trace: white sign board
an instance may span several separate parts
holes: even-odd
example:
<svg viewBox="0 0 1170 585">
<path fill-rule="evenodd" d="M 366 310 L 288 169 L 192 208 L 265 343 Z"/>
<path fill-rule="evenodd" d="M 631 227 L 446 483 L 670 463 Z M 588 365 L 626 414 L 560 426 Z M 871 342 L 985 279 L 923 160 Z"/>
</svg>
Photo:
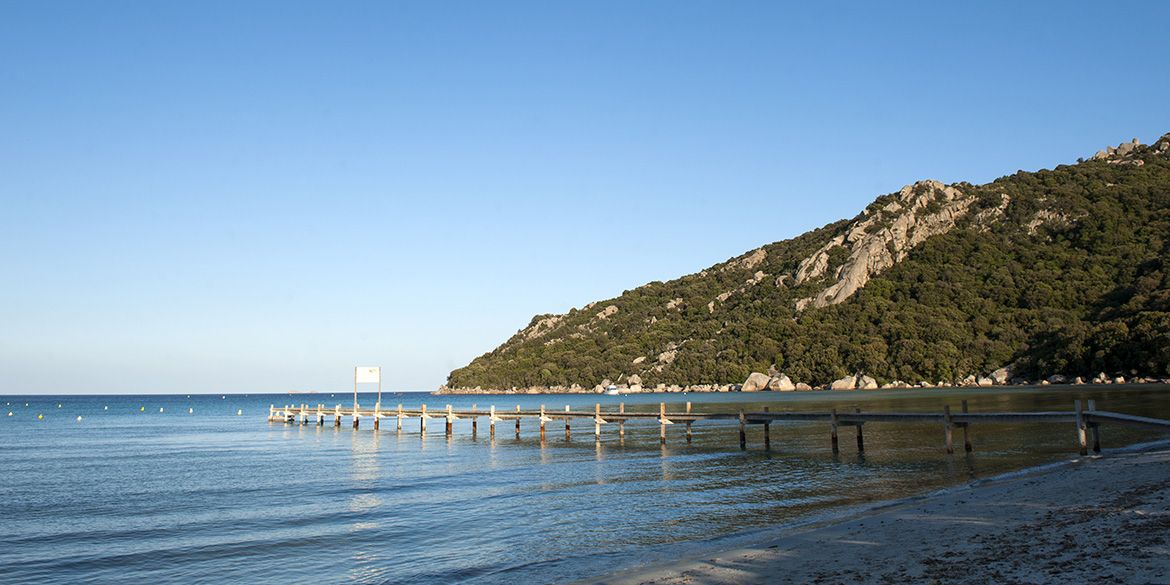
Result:
<svg viewBox="0 0 1170 585">
<path fill-rule="evenodd" d="M 355 367 L 355 383 L 380 383 L 380 367 Z"/>
</svg>

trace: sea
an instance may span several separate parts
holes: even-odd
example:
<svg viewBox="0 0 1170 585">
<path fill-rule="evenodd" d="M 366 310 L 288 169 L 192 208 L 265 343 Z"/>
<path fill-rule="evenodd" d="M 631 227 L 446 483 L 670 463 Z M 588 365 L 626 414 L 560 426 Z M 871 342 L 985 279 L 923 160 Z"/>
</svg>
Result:
<svg viewBox="0 0 1170 585">
<path fill-rule="evenodd" d="M 591 423 L 578 419 L 566 441 L 561 420 L 550 421 L 546 440 L 541 442 L 534 422 L 526 420 L 517 439 L 511 420 L 498 424 L 494 441 L 483 418 L 473 436 L 469 420 L 457 420 L 448 439 L 438 418 L 420 435 L 417 419 L 407 420 L 399 432 L 390 418 L 376 432 L 366 419 L 361 427 L 267 422 L 270 404 L 352 404 L 352 393 L 286 394 L 0 396 L 0 583 L 562 583 L 692 556 L 877 502 L 921 494 L 1032 466 L 1068 460 L 1079 448 L 1073 423 L 978 423 L 969 428 L 974 451 L 966 454 L 956 429 L 957 453 L 946 454 L 941 423 L 870 423 L 865 426 L 865 452 L 858 453 L 851 428 L 841 428 L 841 452 L 833 456 L 827 423 L 776 423 L 771 426 L 771 450 L 764 450 L 761 426 L 749 426 L 747 451 L 739 450 L 737 423 L 697 422 L 689 446 L 681 423 L 669 426 L 667 443 L 660 446 L 656 422 L 629 423 L 624 441 L 610 423 L 595 442 Z M 1072 410 L 1074 400 L 1094 399 L 1099 409 L 1170 419 L 1170 386 L 1128 385 L 789 393 L 707 394 L 437 396 L 426 393 L 383 393 L 385 407 L 511 409 L 615 408 L 622 401 L 629 411 L 679 410 L 688 399 L 696 411 L 837 410 L 940 412 L 967 399 L 972 412 Z M 1103 423 L 1100 436 L 1105 451 L 1169 437 L 1162 431 Z M 362 393 L 360 403 L 371 406 L 377 397 Z"/>
</svg>

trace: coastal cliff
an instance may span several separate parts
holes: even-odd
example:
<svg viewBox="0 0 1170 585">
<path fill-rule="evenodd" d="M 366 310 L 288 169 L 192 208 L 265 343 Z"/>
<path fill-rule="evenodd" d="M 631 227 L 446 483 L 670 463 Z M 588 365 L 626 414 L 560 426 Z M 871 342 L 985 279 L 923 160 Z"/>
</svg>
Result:
<svg viewBox="0 0 1170 585">
<path fill-rule="evenodd" d="M 626 391 L 734 391 L 1004 384 L 1032 382 L 1109 382 L 1170 378 L 1170 199 L 1170 133 L 1148 146 L 1135 140 L 1104 149 L 1086 160 L 1048 170 L 1015 173 L 984 185 L 923 180 L 876 199 L 855 218 L 836 222 L 792 239 L 769 244 L 696 273 L 667 282 L 654 282 L 566 313 L 540 315 L 497 348 L 452 372 L 440 392 L 598 392 L 615 385 Z"/>
</svg>

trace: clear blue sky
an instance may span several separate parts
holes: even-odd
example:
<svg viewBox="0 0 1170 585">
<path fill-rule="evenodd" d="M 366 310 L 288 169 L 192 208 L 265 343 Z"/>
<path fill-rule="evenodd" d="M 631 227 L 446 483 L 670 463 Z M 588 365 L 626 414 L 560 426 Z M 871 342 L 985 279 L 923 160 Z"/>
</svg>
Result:
<svg viewBox="0 0 1170 585">
<path fill-rule="evenodd" d="M 350 387 L 353 365 L 383 365 L 387 389 L 434 390 L 451 370 L 499 344 L 537 313 L 565 311 L 653 280 L 673 278 L 857 212 L 874 197 L 921 178 L 983 182 L 1019 169 L 1051 167 L 1135 136 L 1148 143 L 1170 129 L 1169 3 L 1010 3 L 552 2 L 2 2 L 0 22 L 0 393 L 333 391 Z"/>
</svg>

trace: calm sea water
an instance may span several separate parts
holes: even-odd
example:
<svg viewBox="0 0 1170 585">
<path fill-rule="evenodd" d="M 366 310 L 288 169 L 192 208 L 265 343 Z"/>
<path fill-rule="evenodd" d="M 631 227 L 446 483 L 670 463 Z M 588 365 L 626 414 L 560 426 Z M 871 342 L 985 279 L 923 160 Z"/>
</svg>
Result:
<svg viewBox="0 0 1170 585">
<path fill-rule="evenodd" d="M 745 531 L 772 528 L 850 505 L 910 495 L 1068 456 L 1076 452 L 1075 429 L 1068 423 L 988 424 L 972 426 L 974 454 L 945 455 L 940 424 L 868 424 L 865 455 L 856 454 L 851 428 L 842 428 L 842 454 L 832 457 L 825 423 L 785 423 L 772 426 L 773 451 L 764 452 L 760 427 L 749 428 L 749 451 L 740 452 L 736 425 L 697 422 L 693 446 L 684 444 L 682 424 L 670 427 L 668 445 L 658 445 L 656 424 L 628 424 L 624 444 L 609 424 L 600 443 L 593 441 L 591 425 L 579 420 L 571 442 L 565 442 L 560 421 L 551 423 L 548 442 L 541 444 L 530 420 L 516 440 L 511 421 L 498 425 L 496 440 L 488 440 L 485 419 L 473 439 L 469 421 L 457 421 L 453 439 L 445 438 L 440 419 L 420 438 L 417 419 L 396 433 L 392 419 L 379 431 L 266 423 L 269 403 L 349 403 L 351 395 L 317 395 L 65 396 L 2 396 L 0 418 L 0 581 L 7 583 L 137 582 L 142 583 L 252 582 L 475 583 L 564 582 L 671 558 L 732 541 Z M 1162 386 L 993 390 L 690 395 L 697 410 L 814 410 L 841 409 L 934 411 L 967 397 L 973 411 L 1071 409 L 1074 399 L 1096 398 L 1099 408 L 1170 419 L 1170 388 Z M 386 394 L 383 404 L 502 408 L 601 404 L 656 411 L 658 401 L 683 402 L 683 395 L 438 397 L 420 393 Z M 1162 433 L 1109 425 L 1102 429 L 1105 448 L 1165 437 Z"/>
</svg>

